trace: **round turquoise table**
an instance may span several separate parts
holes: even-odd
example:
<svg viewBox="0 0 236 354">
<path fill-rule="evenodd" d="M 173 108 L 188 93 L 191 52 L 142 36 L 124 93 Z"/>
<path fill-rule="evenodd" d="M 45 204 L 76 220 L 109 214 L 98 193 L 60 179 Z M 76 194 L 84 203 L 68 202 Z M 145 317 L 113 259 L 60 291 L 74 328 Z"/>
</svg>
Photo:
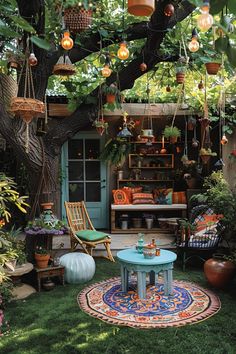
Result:
<svg viewBox="0 0 236 354">
<path fill-rule="evenodd" d="M 171 251 L 160 249 L 160 256 L 156 256 L 152 259 L 148 259 L 144 258 L 143 254 L 138 253 L 135 249 L 125 249 L 117 253 L 117 257 L 121 265 L 121 284 L 123 293 L 128 291 L 129 273 L 131 271 L 137 272 L 137 282 L 138 294 L 139 298 L 146 298 L 146 273 L 150 273 L 150 284 L 154 286 L 155 282 L 156 274 L 162 271 L 164 275 L 164 294 L 167 296 L 172 295 L 172 281 L 173 277 L 172 273 L 173 267 L 173 263 L 176 259 L 177 255 Z"/>
</svg>

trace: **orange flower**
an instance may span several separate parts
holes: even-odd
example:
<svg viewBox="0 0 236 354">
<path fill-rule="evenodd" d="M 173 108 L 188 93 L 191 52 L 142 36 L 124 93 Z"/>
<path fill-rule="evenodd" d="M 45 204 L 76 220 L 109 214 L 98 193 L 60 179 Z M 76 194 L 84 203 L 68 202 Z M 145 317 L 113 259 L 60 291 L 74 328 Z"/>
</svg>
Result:
<svg viewBox="0 0 236 354">
<path fill-rule="evenodd" d="M 0 219 L 0 228 L 4 226 L 5 226 L 5 220 L 4 219 Z"/>
</svg>

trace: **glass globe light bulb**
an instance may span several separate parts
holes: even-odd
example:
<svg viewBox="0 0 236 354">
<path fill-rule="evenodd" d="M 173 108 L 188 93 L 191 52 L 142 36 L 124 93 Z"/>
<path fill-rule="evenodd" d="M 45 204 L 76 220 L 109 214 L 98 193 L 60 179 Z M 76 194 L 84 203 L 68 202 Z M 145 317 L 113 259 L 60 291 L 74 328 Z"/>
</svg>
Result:
<svg viewBox="0 0 236 354">
<path fill-rule="evenodd" d="M 31 53 L 29 56 L 28 61 L 31 67 L 32 66 L 36 66 L 38 62 L 38 61 L 34 53 Z"/>
<path fill-rule="evenodd" d="M 197 36 L 193 36 L 191 40 L 188 45 L 189 50 L 191 51 L 189 52 L 197 52 L 199 49 L 199 43 L 196 37 Z"/>
<path fill-rule="evenodd" d="M 224 133 L 221 140 L 221 144 L 224 145 L 226 145 L 228 142 L 228 140 L 225 134 Z"/>
<path fill-rule="evenodd" d="M 128 59 L 129 55 L 129 50 L 128 50 L 126 42 L 124 42 L 124 41 L 120 43 L 120 47 L 117 53 L 117 57 L 122 60 L 124 60 Z"/>
<path fill-rule="evenodd" d="M 213 21 L 213 17 L 210 13 L 209 15 L 209 11 L 202 11 L 202 14 L 198 17 L 197 21 L 197 25 L 200 30 L 204 32 L 205 32 L 211 28 L 213 24 L 214 20 Z"/>
<path fill-rule="evenodd" d="M 61 46 L 64 48 L 62 49 L 68 50 L 72 49 L 74 43 L 71 37 L 70 38 L 70 34 L 67 30 L 66 33 L 65 31 L 63 37 L 61 41 Z"/>
<path fill-rule="evenodd" d="M 109 66 L 110 65 L 106 64 L 101 71 L 102 76 L 105 77 L 109 77 L 111 75 L 112 71 L 109 67 Z"/>
</svg>

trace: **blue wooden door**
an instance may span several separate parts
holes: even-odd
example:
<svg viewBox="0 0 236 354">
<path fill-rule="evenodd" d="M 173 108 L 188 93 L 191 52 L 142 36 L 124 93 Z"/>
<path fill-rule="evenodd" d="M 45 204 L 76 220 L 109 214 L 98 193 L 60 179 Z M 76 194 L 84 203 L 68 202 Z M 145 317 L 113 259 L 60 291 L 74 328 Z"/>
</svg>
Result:
<svg viewBox="0 0 236 354">
<path fill-rule="evenodd" d="M 107 172 L 106 165 L 99 160 L 100 151 L 105 142 L 104 138 L 93 132 L 81 132 L 65 143 L 62 150 L 62 215 L 65 216 L 64 201 L 85 201 L 89 214 L 95 228 L 108 228 L 108 193 Z"/>
</svg>

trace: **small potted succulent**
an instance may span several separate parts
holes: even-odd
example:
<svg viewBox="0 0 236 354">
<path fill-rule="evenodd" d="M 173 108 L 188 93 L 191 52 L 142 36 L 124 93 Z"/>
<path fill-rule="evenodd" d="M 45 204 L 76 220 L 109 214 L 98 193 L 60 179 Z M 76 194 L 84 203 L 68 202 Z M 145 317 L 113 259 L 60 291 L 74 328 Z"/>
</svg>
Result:
<svg viewBox="0 0 236 354">
<path fill-rule="evenodd" d="M 164 137 L 170 140 L 171 143 L 176 143 L 178 138 L 179 136 L 180 138 L 181 133 L 179 129 L 175 126 L 166 126 L 163 133 Z"/>
</svg>

